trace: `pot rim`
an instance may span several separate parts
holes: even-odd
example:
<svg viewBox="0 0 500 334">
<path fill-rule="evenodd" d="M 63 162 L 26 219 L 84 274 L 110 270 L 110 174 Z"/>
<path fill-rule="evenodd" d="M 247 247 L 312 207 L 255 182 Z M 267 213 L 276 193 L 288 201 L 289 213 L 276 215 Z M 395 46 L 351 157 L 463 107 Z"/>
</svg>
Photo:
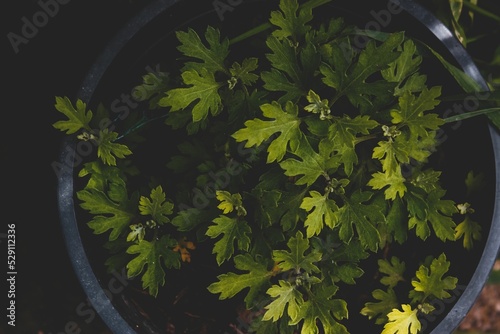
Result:
<svg viewBox="0 0 500 334">
<path fill-rule="evenodd" d="M 80 236 L 74 206 L 73 167 L 63 163 L 71 160 L 75 153 L 75 142 L 65 136 L 61 144 L 59 160 L 65 166 L 58 174 L 57 196 L 60 220 L 66 246 L 73 269 L 88 299 L 108 328 L 115 333 L 126 334 L 137 334 L 140 326 L 136 325 L 134 329 L 130 324 L 120 313 L 103 289 L 91 266 Z M 500 209 L 497 204 L 494 209 L 490 231 L 480 260 L 469 283 L 452 308 L 433 330 L 430 334 L 450 333 L 458 327 L 478 297 L 485 284 L 496 259 L 500 248 Z M 181 0 L 158 0 L 148 5 L 125 26 L 106 47 L 94 63 L 84 79 L 77 97 L 85 102 L 90 101 L 102 77 L 117 55 L 139 31 L 160 14 Z M 445 47 L 461 67 L 463 71 L 476 81 L 486 92 L 490 90 L 476 65 L 464 47 L 446 26 L 426 8 L 414 0 L 388 0 L 400 7 L 423 24 Z M 492 141 L 496 174 L 495 189 L 495 198 L 500 200 L 500 132 L 489 124 L 490 137 Z M 148 327 L 149 333 L 159 333 L 144 322 L 143 327 Z"/>
</svg>

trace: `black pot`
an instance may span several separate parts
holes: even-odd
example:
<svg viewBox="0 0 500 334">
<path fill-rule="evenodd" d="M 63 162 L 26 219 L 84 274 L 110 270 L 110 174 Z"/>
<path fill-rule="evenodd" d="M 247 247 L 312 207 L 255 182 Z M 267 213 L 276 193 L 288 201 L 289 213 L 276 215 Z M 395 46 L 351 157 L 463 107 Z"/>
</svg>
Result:
<svg viewBox="0 0 500 334">
<path fill-rule="evenodd" d="M 161 69 L 178 56 L 174 48 L 165 54 L 165 47 L 174 37 L 174 31 L 201 24 L 200 28 L 207 24 L 234 30 L 246 30 L 245 24 L 252 25 L 252 19 L 259 21 L 259 16 L 243 21 L 234 19 L 231 10 L 214 9 L 212 2 L 196 3 L 192 1 L 159 0 L 148 6 L 112 40 L 86 76 L 78 97 L 90 105 L 97 100 L 112 104 L 114 99 L 138 83 L 134 81 L 143 74 L 146 66 L 154 67 L 159 64 Z M 141 314 L 135 298 L 130 298 L 126 288 L 130 283 L 122 273 L 106 274 L 100 248 L 91 245 L 95 237 L 84 224 L 78 222 L 78 207 L 75 203 L 75 168 L 82 163 L 84 155 L 71 139 L 65 139 L 62 145 L 60 159 L 61 167 L 58 177 L 58 195 L 61 223 L 68 251 L 76 274 L 90 301 L 106 324 L 114 333 L 125 334 L 143 333 L 148 334 L 167 332 L 157 322 Z M 469 261 L 462 269 L 467 284 L 457 288 L 452 299 L 435 305 L 438 314 L 422 321 L 426 331 L 435 334 L 450 333 L 456 329 L 474 303 L 485 283 L 496 259 L 500 245 L 500 212 L 496 205 L 500 198 L 500 133 L 483 121 L 473 121 L 451 134 L 445 145 L 449 143 L 450 153 L 446 158 L 447 166 L 462 162 L 460 153 L 450 145 L 482 145 L 482 150 L 472 149 L 470 163 L 484 159 L 491 181 L 487 195 L 495 202 L 487 202 L 484 206 L 493 212 L 485 217 L 492 224 L 483 228 L 483 235 L 487 235 L 471 254 L 455 254 L 455 261 Z M 416 35 L 460 67 L 486 91 L 488 87 L 476 66 L 466 51 L 447 28 L 430 12 L 420 4 L 411 0 L 373 1 L 363 11 L 359 2 L 338 0 L 332 3 L 331 8 L 362 22 L 370 22 L 370 29 L 396 30 L 402 27 L 412 35 Z M 244 11 L 246 6 L 267 9 L 270 5 L 260 1 L 233 1 L 231 8 Z M 401 13 L 386 16 L 388 9 L 398 2 L 403 9 Z M 366 323 L 360 323 L 359 331 L 355 329 L 351 332 L 366 332 Z M 158 315 L 170 318 L 176 315 Z M 264 17 L 269 11 L 263 9 Z M 193 10 L 199 15 L 193 16 Z M 472 133 L 477 141 L 470 137 Z M 225 332 L 231 333 L 228 327 Z M 415 244 L 417 248 L 423 245 Z"/>
</svg>

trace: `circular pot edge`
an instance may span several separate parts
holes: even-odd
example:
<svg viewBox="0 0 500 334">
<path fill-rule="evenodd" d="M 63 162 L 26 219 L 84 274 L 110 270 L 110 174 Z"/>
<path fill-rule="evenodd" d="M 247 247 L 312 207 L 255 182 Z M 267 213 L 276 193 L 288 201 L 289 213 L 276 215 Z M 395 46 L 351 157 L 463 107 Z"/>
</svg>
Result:
<svg viewBox="0 0 500 334">
<path fill-rule="evenodd" d="M 109 329 L 116 333 L 133 334 L 137 333 L 120 314 L 102 288 L 90 265 L 79 233 L 75 214 L 73 196 L 73 165 L 66 163 L 75 159 L 75 142 L 65 138 L 61 146 L 60 162 L 65 166 L 59 172 L 57 194 L 61 223 L 66 244 L 73 268 L 81 285 L 90 301 L 95 307 Z M 457 328 L 474 303 L 482 289 L 497 257 L 500 246 L 500 210 L 495 206 L 490 231 L 481 259 L 478 264 L 471 280 L 453 307 L 441 322 L 433 329 L 432 334 L 450 333 Z M 96 61 L 86 77 L 78 94 L 83 101 L 89 101 L 100 79 L 117 54 L 138 31 L 159 14 L 180 0 L 159 0 L 149 5 L 121 30 Z M 487 84 L 470 56 L 465 49 L 453 35 L 450 30 L 429 11 L 421 5 L 412 0 L 389 0 L 401 7 L 425 25 L 444 45 L 450 52 L 465 72 L 475 80 L 483 89 L 488 90 Z M 495 155 L 496 185 L 496 198 L 500 198 L 500 150 L 500 133 L 491 126 L 489 128 Z"/>
</svg>

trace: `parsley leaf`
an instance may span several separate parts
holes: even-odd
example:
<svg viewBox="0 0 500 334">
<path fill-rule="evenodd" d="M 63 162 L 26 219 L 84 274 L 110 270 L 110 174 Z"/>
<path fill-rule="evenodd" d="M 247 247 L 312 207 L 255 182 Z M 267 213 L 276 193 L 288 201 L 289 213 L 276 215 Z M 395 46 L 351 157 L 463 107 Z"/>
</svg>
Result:
<svg viewBox="0 0 500 334">
<path fill-rule="evenodd" d="M 278 102 L 273 102 L 270 104 L 262 104 L 261 109 L 264 116 L 273 120 L 268 121 L 264 121 L 260 119 L 249 120 L 245 122 L 245 127 L 235 132 L 232 136 L 236 141 L 241 142 L 246 141 L 245 147 L 259 146 L 264 142 L 269 139 L 276 133 L 280 133 L 280 135 L 272 140 L 267 150 L 268 154 L 267 162 L 280 161 L 284 156 L 289 145 L 296 146 L 296 141 L 300 138 L 301 134 L 299 127 L 301 122 L 298 116 L 298 107 L 291 102 L 286 103 L 284 111 Z"/>
<path fill-rule="evenodd" d="M 403 274 L 405 270 L 405 263 L 400 261 L 397 257 L 392 257 L 390 261 L 383 259 L 378 260 L 379 270 L 382 273 L 387 274 L 380 279 L 381 283 L 388 286 L 390 288 L 394 288 L 397 284 L 399 282 L 404 280 Z"/>
<path fill-rule="evenodd" d="M 399 32 L 390 35 L 379 47 L 374 40 L 370 40 L 366 46 L 361 52 L 355 63 L 351 66 L 345 63 L 346 59 L 338 65 L 335 61 L 330 62 L 333 67 L 326 63 L 321 66 L 320 70 L 324 77 L 323 82 L 336 90 L 336 95 L 334 101 L 345 95 L 353 105 L 363 110 L 370 110 L 373 105 L 372 96 L 386 96 L 392 92 L 395 84 L 382 80 L 371 82 L 367 81 L 372 75 L 388 67 L 388 65 L 399 57 L 400 53 L 397 49 L 404 39 L 404 32 Z"/>
<path fill-rule="evenodd" d="M 224 234 L 222 238 L 216 242 L 213 249 L 213 253 L 216 254 L 216 260 L 219 265 L 231 258 L 234 253 L 234 244 L 236 240 L 239 249 L 245 251 L 249 250 L 250 240 L 249 236 L 251 230 L 247 222 L 242 220 L 221 215 L 213 220 L 214 224 L 209 226 L 206 235 L 212 238 L 217 238 L 219 235 Z"/>
<path fill-rule="evenodd" d="M 111 229 L 112 230 L 109 236 L 110 241 L 116 240 L 128 227 L 133 218 L 137 215 L 134 209 L 133 200 L 128 201 L 126 198 L 127 193 L 124 185 L 116 185 L 112 184 L 110 193 L 105 193 L 104 191 L 93 188 L 84 189 L 77 192 L 77 196 L 81 203 L 82 208 L 89 211 L 90 214 L 94 215 L 88 225 L 92 229 L 95 234 L 101 234 L 106 232 Z M 113 191 L 122 194 L 122 200 L 113 197 Z"/>
<path fill-rule="evenodd" d="M 245 58 L 241 64 L 234 62 L 230 70 L 231 75 L 237 80 L 239 80 L 246 86 L 250 86 L 258 80 L 259 77 L 256 73 L 250 73 L 258 68 L 258 58 Z"/>
<path fill-rule="evenodd" d="M 304 302 L 302 295 L 297 288 L 288 281 L 280 280 L 278 285 L 274 285 L 267 290 L 266 294 L 275 299 L 265 307 L 266 311 L 262 319 L 264 321 L 272 320 L 274 322 L 281 318 L 286 308 L 288 315 L 292 321 L 297 319 L 301 307 Z"/>
<path fill-rule="evenodd" d="M 444 120 L 440 119 L 437 114 L 434 113 L 424 114 L 425 111 L 433 110 L 441 101 L 437 99 L 441 94 L 441 87 L 435 86 L 430 89 L 424 88 L 417 98 L 410 91 L 405 91 L 399 99 L 399 109 L 391 110 L 392 122 L 394 124 L 399 124 L 408 126 L 413 134 L 416 134 L 425 137 L 428 130 L 437 130 L 440 126 L 444 124 Z"/>
<path fill-rule="evenodd" d="M 291 251 L 277 250 L 273 251 L 273 259 L 283 271 L 292 270 L 299 273 L 301 269 L 308 273 L 315 272 L 319 272 L 319 268 L 314 263 L 321 260 L 321 254 L 313 250 L 306 255 L 304 254 L 310 247 L 308 239 L 303 237 L 303 232 L 297 231 L 296 235 L 287 242 L 287 245 Z"/>
<path fill-rule="evenodd" d="M 206 68 L 201 68 L 199 72 L 192 70 L 188 70 L 182 73 L 182 78 L 185 84 L 191 86 L 186 88 L 175 88 L 166 92 L 166 96 L 159 100 L 159 105 L 165 107 L 171 107 L 171 111 L 175 112 L 184 109 L 193 104 L 192 115 L 193 122 L 198 122 L 204 120 L 210 112 L 214 116 L 218 114 L 222 108 L 222 102 L 218 90 L 224 85 L 216 81 L 213 72 L 209 72 Z"/>
<path fill-rule="evenodd" d="M 110 132 L 109 129 L 99 130 L 99 135 L 97 155 L 101 158 L 104 163 L 112 166 L 116 165 L 116 158 L 123 158 L 133 153 L 126 145 L 113 142 L 118 138 L 118 133 L 114 132 Z"/>
<path fill-rule="evenodd" d="M 430 229 L 427 223 L 429 221 L 437 237 L 443 241 L 450 240 L 455 240 L 455 230 L 456 225 L 450 216 L 458 211 L 452 200 L 444 200 L 441 198 L 445 195 L 445 191 L 441 189 L 436 189 L 429 194 L 425 200 L 424 205 L 428 207 L 427 215 L 424 219 L 419 218 L 416 216 L 410 218 L 409 223 L 409 228 L 416 228 L 417 237 L 418 235 L 424 241 L 430 234 Z"/>
<path fill-rule="evenodd" d="M 354 235 L 353 226 L 355 227 L 362 245 L 367 248 L 373 251 L 377 250 L 381 239 L 380 234 L 375 225 L 377 222 L 385 220 L 380 210 L 377 210 L 375 204 L 370 205 L 362 204 L 365 202 L 370 200 L 373 194 L 369 192 L 363 192 L 359 190 L 352 194 L 351 198 L 344 197 L 344 204 L 336 213 L 338 222 L 341 222 L 340 229 L 340 237 L 345 242 L 349 243 Z"/>
<path fill-rule="evenodd" d="M 143 239 L 137 244 L 130 246 L 127 250 L 128 254 L 138 255 L 127 264 L 127 273 L 128 277 L 134 277 L 139 275 L 144 271 L 141 279 L 143 288 L 148 290 L 149 294 L 155 297 L 157 296 L 159 287 L 165 285 L 165 272 L 162 263 L 168 268 L 180 268 L 180 258 L 179 254 L 171 249 L 177 244 L 177 241 L 164 234 L 160 239 L 150 242 Z"/>
<path fill-rule="evenodd" d="M 312 191 L 308 194 L 312 197 L 305 197 L 299 207 L 309 212 L 304 224 L 307 230 L 307 237 L 310 238 L 315 235 L 319 235 L 325 224 L 331 228 L 334 228 L 338 223 L 337 218 L 334 213 L 339 208 L 334 201 L 328 198 L 328 194 L 323 195 L 316 191 Z"/>
<path fill-rule="evenodd" d="M 67 116 L 68 120 L 64 120 L 58 121 L 53 124 L 53 127 L 62 131 L 66 131 L 66 134 L 72 134 L 82 129 L 90 130 L 89 123 L 92 119 L 93 114 L 91 110 L 86 111 L 86 104 L 82 100 L 78 99 L 76 103 L 76 109 L 73 105 L 69 98 L 65 97 L 56 97 L 56 101 L 55 108 L 60 112 Z"/>
<path fill-rule="evenodd" d="M 318 326 L 320 323 L 325 333 L 348 334 L 346 327 L 334 319 L 341 320 L 348 317 L 347 304 L 343 299 L 332 299 L 337 289 L 335 286 L 328 286 L 324 284 L 314 285 L 313 291 L 309 295 L 307 301 L 303 303 L 299 311 L 299 315 L 295 321 L 291 321 L 291 324 L 296 324 L 303 320 L 302 333 L 320 333 Z"/>
<path fill-rule="evenodd" d="M 272 32 L 272 35 L 279 39 L 291 38 L 293 41 L 297 41 L 309 31 L 311 26 L 306 24 L 313 19 L 312 11 L 310 7 L 304 7 L 299 9 L 299 5 L 297 0 L 282 0 L 279 5 L 280 11 L 272 11 L 269 21 L 274 25 L 280 28 Z"/>
<path fill-rule="evenodd" d="M 396 293 L 393 288 L 388 288 L 387 292 L 380 289 L 377 289 L 372 292 L 372 297 L 379 302 L 367 302 L 361 311 L 361 313 L 369 318 L 369 319 L 376 318 L 375 323 L 378 324 L 384 324 L 388 322 L 387 314 L 400 305 L 397 299 Z"/>
<path fill-rule="evenodd" d="M 385 325 L 382 334 L 417 334 L 421 329 L 421 324 L 418 318 L 418 309 L 412 309 L 411 305 L 403 304 L 402 307 L 403 312 L 397 309 L 393 309 L 387 316 L 389 320 Z"/>
<path fill-rule="evenodd" d="M 416 278 L 411 282 L 414 288 L 411 295 L 415 300 L 423 301 L 428 297 L 432 296 L 436 298 L 443 299 L 451 297 L 451 294 L 446 290 L 452 290 L 456 288 L 457 278 L 450 276 L 443 277 L 448 271 L 451 263 L 447 260 L 446 256 L 443 252 L 438 258 L 433 260 L 429 267 L 422 264 L 416 274 Z"/>
<path fill-rule="evenodd" d="M 481 231 L 482 229 L 480 224 L 473 220 L 472 220 L 470 216 L 466 216 L 462 222 L 458 224 L 455 228 L 455 239 L 458 240 L 463 237 L 463 244 L 464 248 L 469 250 L 473 248 L 473 244 L 474 240 L 481 240 Z"/>
<path fill-rule="evenodd" d="M 305 136 L 302 136 L 295 149 L 292 151 L 300 160 L 293 158 L 286 159 L 279 164 L 285 171 L 285 175 L 293 177 L 303 175 L 294 182 L 298 185 L 306 184 L 309 186 L 313 184 L 317 179 L 318 177 L 323 176 L 327 177 L 330 170 L 335 169 L 338 165 L 334 158 L 330 158 L 330 151 L 327 145 L 319 144 L 319 154 L 314 150 Z"/>
<path fill-rule="evenodd" d="M 253 306 L 252 303 L 255 299 L 260 291 L 266 287 L 269 283 L 270 278 L 274 275 L 273 271 L 267 269 L 267 263 L 261 259 L 254 260 L 250 254 L 236 255 L 234 259 L 235 268 L 244 271 L 248 271 L 248 273 L 242 274 L 230 273 L 218 275 L 218 281 L 209 285 L 208 290 L 214 294 L 220 294 L 219 299 L 223 300 L 234 296 L 244 289 L 249 288 L 249 290 L 245 298 L 246 305 L 249 310 Z"/>
<path fill-rule="evenodd" d="M 229 41 L 226 37 L 222 42 L 220 39 L 220 33 L 218 29 L 208 26 L 204 35 L 209 46 L 208 48 L 204 45 L 196 31 L 190 28 L 185 32 L 177 30 L 176 35 L 181 44 L 177 48 L 185 55 L 202 61 L 200 62 L 189 61 L 184 64 L 183 72 L 190 70 L 193 70 L 198 73 L 202 73 L 204 70 L 213 74 L 218 71 L 225 73 L 229 73 L 224 64 L 226 58 L 229 53 Z"/>
<path fill-rule="evenodd" d="M 166 201 L 166 196 L 161 186 L 159 186 L 151 190 L 150 199 L 142 195 L 139 202 L 139 210 L 142 215 L 150 215 L 155 222 L 162 225 L 170 221 L 170 219 L 166 216 L 172 214 L 173 210 L 173 203 Z"/>
</svg>

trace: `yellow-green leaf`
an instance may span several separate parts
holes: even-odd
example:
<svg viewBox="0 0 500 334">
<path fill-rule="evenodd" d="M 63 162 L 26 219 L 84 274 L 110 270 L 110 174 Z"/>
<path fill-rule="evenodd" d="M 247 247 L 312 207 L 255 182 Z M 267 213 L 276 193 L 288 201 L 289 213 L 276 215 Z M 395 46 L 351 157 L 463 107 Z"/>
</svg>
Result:
<svg viewBox="0 0 500 334">
<path fill-rule="evenodd" d="M 418 311 L 417 309 L 412 309 L 410 305 L 406 304 L 402 304 L 402 311 L 397 309 L 393 309 L 388 315 L 389 322 L 385 325 L 383 330 L 381 334 L 417 334 L 421 329 L 421 324 L 417 317 Z"/>
</svg>

